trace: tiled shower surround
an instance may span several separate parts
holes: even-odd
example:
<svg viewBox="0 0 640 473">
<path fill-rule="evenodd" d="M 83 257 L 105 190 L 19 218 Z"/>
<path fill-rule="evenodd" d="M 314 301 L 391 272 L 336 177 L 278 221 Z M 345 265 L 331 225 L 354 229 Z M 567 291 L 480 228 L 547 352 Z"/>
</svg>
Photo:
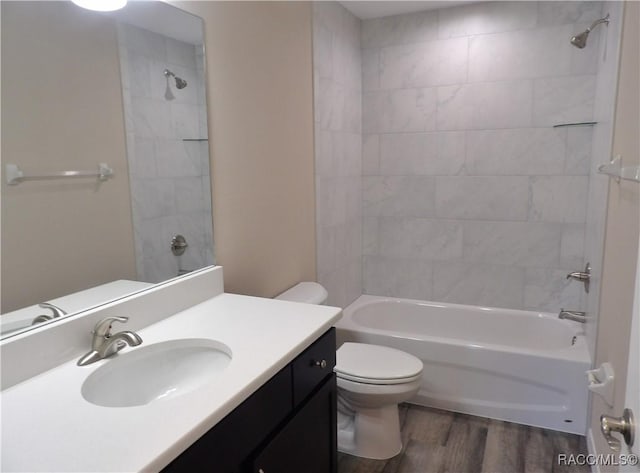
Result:
<svg viewBox="0 0 640 473">
<path fill-rule="evenodd" d="M 177 275 L 180 270 L 194 270 L 213 263 L 210 179 L 207 134 L 203 52 L 202 48 L 129 25 L 120 24 L 118 29 L 126 129 L 137 274 L 140 281 L 159 282 Z M 167 68 L 187 81 L 187 88 L 176 90 L 174 79 L 170 79 L 171 90 L 175 98 L 171 101 L 165 98 L 167 81 L 162 72 Z M 170 249 L 171 239 L 175 234 L 182 234 L 189 245 L 182 256 L 173 255 Z M 203 139 L 204 141 L 185 141 Z"/>
<path fill-rule="evenodd" d="M 362 22 L 363 69 L 363 129 L 364 293 L 480 305 L 557 311 L 561 308 L 580 308 L 580 285 L 566 281 L 565 275 L 582 267 L 590 163 L 592 127 L 552 128 L 559 124 L 592 120 L 597 68 L 598 35 L 589 38 L 589 46 L 581 51 L 569 44 L 570 37 L 601 16 L 601 3 L 503 2 L 478 4 Z"/>
<path fill-rule="evenodd" d="M 490 2 L 361 21 L 362 107 L 362 285 L 363 293 L 468 304 L 551 311 L 582 308 L 581 285 L 565 280 L 566 273 L 583 268 L 585 231 L 593 126 L 553 128 L 561 124 L 593 120 L 599 41 L 608 29 L 595 29 L 583 51 L 570 45 L 569 38 L 603 15 L 601 2 Z M 318 190 L 318 267 L 325 266 L 324 256 L 336 251 L 334 242 L 322 236 L 323 194 Z M 335 35 L 323 42 L 317 30 L 314 39 L 315 75 L 323 77 L 319 57 L 326 53 L 325 44 L 340 47 Z M 337 97 L 326 95 L 316 81 L 316 113 Z M 334 151 L 330 173 L 348 167 Z M 317 132 L 316 167 L 324 164 L 321 151 L 323 136 Z M 318 29 L 319 6 L 315 6 L 314 26 Z M 349 183 L 359 184 L 354 176 Z"/>
<path fill-rule="evenodd" d="M 329 293 L 328 304 L 344 307 L 354 300 L 362 293 L 361 262 L 362 252 L 361 151 L 361 95 L 360 21 L 340 5 L 334 2 L 313 2 L 313 14 L 315 135 L 316 217 L 318 281 L 326 287 Z"/>
</svg>

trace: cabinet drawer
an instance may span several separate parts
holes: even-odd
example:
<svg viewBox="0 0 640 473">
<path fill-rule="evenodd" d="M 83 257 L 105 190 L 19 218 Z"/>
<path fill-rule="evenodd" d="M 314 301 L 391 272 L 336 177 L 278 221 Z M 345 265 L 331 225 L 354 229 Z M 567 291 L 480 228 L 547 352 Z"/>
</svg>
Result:
<svg viewBox="0 0 640 473">
<path fill-rule="evenodd" d="M 294 406 L 296 406 L 308 396 L 322 381 L 326 376 L 332 373 L 336 360 L 336 351 L 335 328 L 331 328 L 293 361 L 293 398 Z"/>
</svg>

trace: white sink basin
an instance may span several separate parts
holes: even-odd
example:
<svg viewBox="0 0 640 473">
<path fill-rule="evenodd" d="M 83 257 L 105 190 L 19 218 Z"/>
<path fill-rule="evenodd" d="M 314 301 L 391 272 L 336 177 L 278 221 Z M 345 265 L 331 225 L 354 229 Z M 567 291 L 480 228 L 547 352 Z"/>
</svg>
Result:
<svg viewBox="0 0 640 473">
<path fill-rule="evenodd" d="M 232 357 L 230 348 L 219 342 L 207 339 L 181 339 L 153 344 L 131 351 L 116 355 L 87 377 L 82 386 L 82 396 L 88 401 L 99 406 L 112 407 L 128 407 L 145 405 L 155 401 L 175 397 L 194 390 L 218 377 L 230 363 Z"/>
</svg>

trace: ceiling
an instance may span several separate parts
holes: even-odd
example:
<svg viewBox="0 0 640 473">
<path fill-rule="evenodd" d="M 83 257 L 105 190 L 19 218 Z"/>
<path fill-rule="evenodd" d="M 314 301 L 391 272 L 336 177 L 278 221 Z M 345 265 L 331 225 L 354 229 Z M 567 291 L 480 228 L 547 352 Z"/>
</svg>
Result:
<svg viewBox="0 0 640 473">
<path fill-rule="evenodd" d="M 470 3 L 472 1 L 448 1 L 444 0 L 424 1 L 406 1 L 402 0 L 372 1 L 343 0 L 339 2 L 347 9 L 357 17 L 361 19 L 369 19 L 415 12 L 450 7 Z"/>
</svg>

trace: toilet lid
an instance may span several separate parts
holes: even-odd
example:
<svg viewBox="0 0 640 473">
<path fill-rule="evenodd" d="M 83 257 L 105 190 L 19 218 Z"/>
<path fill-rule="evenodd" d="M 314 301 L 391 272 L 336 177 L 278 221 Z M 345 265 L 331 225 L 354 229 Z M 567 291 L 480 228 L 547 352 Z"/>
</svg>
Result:
<svg viewBox="0 0 640 473">
<path fill-rule="evenodd" d="M 393 379 L 397 382 L 416 379 L 422 372 L 423 364 L 421 360 L 411 354 L 385 346 L 346 342 L 337 351 L 336 365 L 334 370 L 338 376 L 347 379 L 374 384 L 389 384 Z"/>
</svg>

